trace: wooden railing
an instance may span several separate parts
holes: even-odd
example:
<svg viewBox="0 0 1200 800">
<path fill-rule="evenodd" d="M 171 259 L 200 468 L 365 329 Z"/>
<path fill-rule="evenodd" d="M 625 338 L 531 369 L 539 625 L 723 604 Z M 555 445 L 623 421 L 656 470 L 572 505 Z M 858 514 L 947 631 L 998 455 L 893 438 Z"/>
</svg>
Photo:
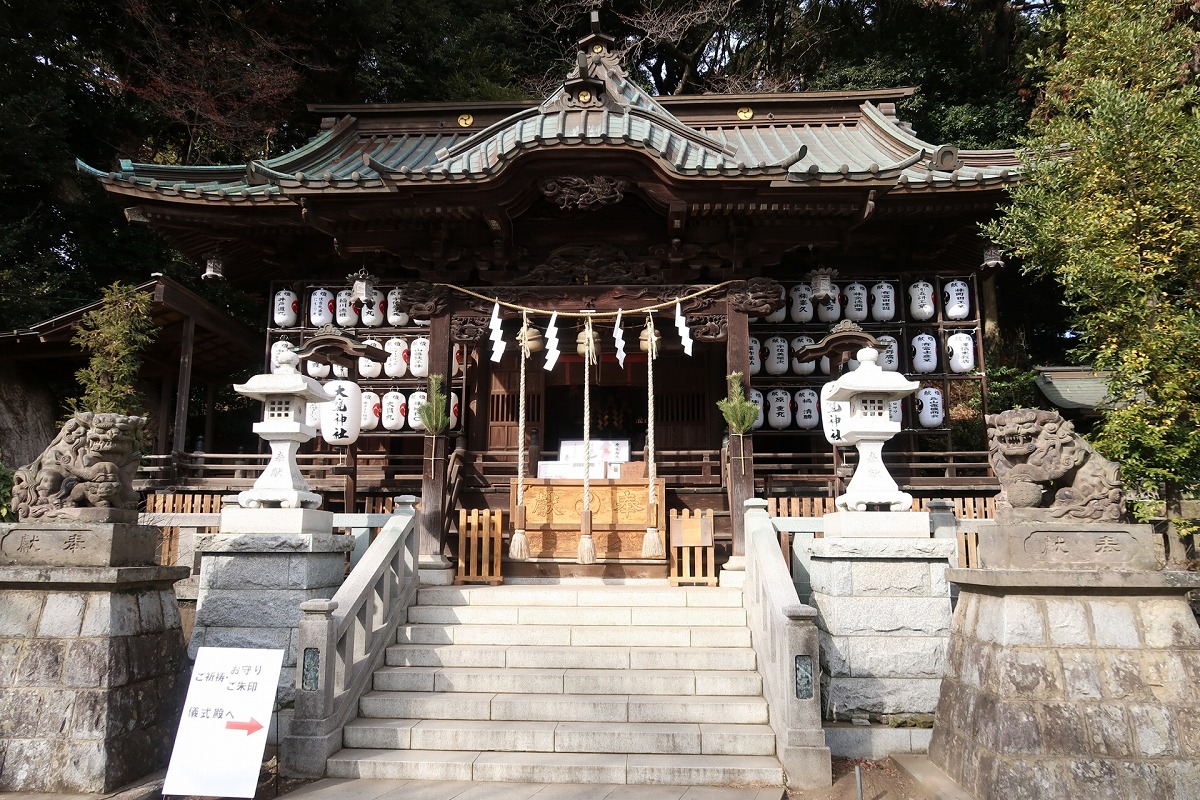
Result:
<svg viewBox="0 0 1200 800">
<path fill-rule="evenodd" d="M 937 499 L 950 500 L 954 505 L 954 516 L 959 519 L 992 519 L 995 511 L 995 493 L 966 493 L 949 489 L 929 496 L 914 496 L 912 506 L 913 511 L 928 511 L 930 501 Z M 775 495 L 766 497 L 768 514 L 773 517 L 820 517 L 836 511 L 835 498 L 820 495 L 788 496 Z"/>
<path fill-rule="evenodd" d="M 820 669 L 818 654 L 817 609 L 801 602 L 780 549 L 776 531 L 766 512 L 765 501 L 751 498 L 745 508 L 746 568 L 743 596 L 763 684 L 763 694 L 768 704 L 770 723 L 775 732 L 777 757 L 784 767 L 789 789 L 824 788 L 830 786 L 830 750 L 825 746 L 821 712 Z"/>
<path fill-rule="evenodd" d="M 342 745 L 342 728 L 356 713 L 360 696 L 369 689 L 374 672 L 383 664 L 386 647 L 395 641 L 397 626 L 407 618 L 407 608 L 415 603 L 418 579 L 416 565 L 415 496 L 401 497 L 395 512 L 332 599 L 306 601 L 300 605 L 299 644 L 296 699 L 291 729 L 283 744 L 283 770 L 293 777 L 323 777 L 327 758 Z"/>
</svg>

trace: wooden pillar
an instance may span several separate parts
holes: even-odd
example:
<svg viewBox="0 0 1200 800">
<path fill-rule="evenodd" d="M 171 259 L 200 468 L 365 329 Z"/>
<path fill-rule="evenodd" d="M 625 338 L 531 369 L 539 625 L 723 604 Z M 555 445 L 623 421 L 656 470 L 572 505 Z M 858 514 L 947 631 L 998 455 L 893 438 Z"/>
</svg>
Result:
<svg viewBox="0 0 1200 800">
<path fill-rule="evenodd" d="M 741 437 L 730 436 L 729 450 L 730 462 L 728 470 L 729 482 L 728 492 L 733 540 L 733 557 L 743 557 L 745 552 L 744 502 L 754 496 L 754 469 L 752 436 L 748 433 Z M 749 391 L 749 328 L 747 315 L 730 307 L 727 316 L 727 373 L 741 372 L 748 397 Z"/>
<path fill-rule="evenodd" d="M 419 555 L 441 556 L 445 551 L 444 533 L 445 476 L 447 438 L 443 436 L 425 436 L 420 523 Z M 444 375 L 446 391 L 450 390 L 450 361 L 451 353 L 450 330 L 451 315 L 448 309 L 444 314 L 432 317 L 430 330 L 429 375 Z"/>
<path fill-rule="evenodd" d="M 173 451 L 185 452 L 186 446 L 187 422 L 191 379 L 195 325 L 194 318 L 188 317 L 184 320 L 180 354 L 180 360 L 176 392 L 174 431 L 172 447 Z"/>
<path fill-rule="evenodd" d="M 228 451 L 217 447 L 214 439 L 215 433 L 215 418 L 214 413 L 215 409 L 216 391 L 217 387 L 215 383 L 209 382 L 206 386 L 205 419 L 204 430 L 204 439 L 206 447 L 209 452 L 226 452 Z"/>
<path fill-rule="evenodd" d="M 157 412 L 157 432 L 155 444 L 155 453 L 161 455 L 170 454 L 171 422 L 171 384 L 168 375 L 162 374 L 160 382 L 160 394 Z"/>
</svg>

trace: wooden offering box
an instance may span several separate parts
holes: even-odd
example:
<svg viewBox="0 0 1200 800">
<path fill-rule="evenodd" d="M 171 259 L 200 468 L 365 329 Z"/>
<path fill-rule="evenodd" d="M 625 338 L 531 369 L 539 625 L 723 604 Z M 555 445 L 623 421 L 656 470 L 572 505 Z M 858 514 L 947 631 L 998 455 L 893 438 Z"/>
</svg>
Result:
<svg viewBox="0 0 1200 800">
<path fill-rule="evenodd" d="M 642 560 L 642 544 L 647 525 L 648 487 L 646 479 L 595 479 L 590 482 L 592 521 L 592 533 L 598 561 Z M 575 479 L 526 479 L 525 486 L 526 531 L 531 559 L 576 559 L 583 506 L 583 481 Z M 664 479 L 656 479 L 657 519 L 655 523 L 662 536 L 666 531 Z M 516 479 L 511 484 L 512 512 L 516 519 Z"/>
</svg>

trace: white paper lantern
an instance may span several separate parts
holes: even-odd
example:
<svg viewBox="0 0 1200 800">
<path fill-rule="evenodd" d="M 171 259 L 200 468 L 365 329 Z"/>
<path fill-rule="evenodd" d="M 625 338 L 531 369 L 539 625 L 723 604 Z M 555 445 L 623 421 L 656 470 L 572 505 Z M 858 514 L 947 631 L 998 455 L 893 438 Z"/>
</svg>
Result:
<svg viewBox="0 0 1200 800">
<path fill-rule="evenodd" d="M 898 341 L 895 337 L 888 335 L 882 335 L 877 338 L 878 343 L 887 347 L 881 352 L 877 364 L 885 371 L 899 371 L 899 346 Z"/>
<path fill-rule="evenodd" d="M 794 394 L 796 409 L 795 420 L 798 427 L 808 430 L 814 429 L 821 424 L 819 398 L 817 392 L 811 389 L 801 389 Z"/>
<path fill-rule="evenodd" d="M 335 319 L 338 326 L 345 327 L 352 327 L 359 325 L 359 318 L 352 299 L 352 293 L 348 288 L 337 293 L 335 307 Z"/>
<path fill-rule="evenodd" d="M 764 366 L 768 375 L 782 375 L 787 373 L 789 367 L 790 359 L 788 340 L 782 336 L 772 336 L 766 339 L 765 355 L 766 355 Z"/>
<path fill-rule="evenodd" d="M 369 327 L 380 327 L 384 323 L 386 315 L 385 311 L 386 301 L 382 292 L 378 289 L 372 289 L 368 301 L 362 304 L 360 312 L 362 324 Z"/>
<path fill-rule="evenodd" d="M 397 327 L 401 327 L 409 324 L 410 318 L 408 314 L 400 310 L 400 303 L 402 292 L 398 287 L 388 292 L 386 304 L 386 317 L 389 325 Z"/>
<path fill-rule="evenodd" d="M 807 323 L 813 321 L 814 313 L 811 285 L 807 283 L 793 285 L 789 294 L 789 315 L 792 322 L 797 323 Z"/>
<path fill-rule="evenodd" d="M 345 366 L 336 363 L 332 365 L 332 373 L 336 379 L 345 379 L 349 378 L 349 368 Z"/>
<path fill-rule="evenodd" d="M 365 357 L 358 357 L 358 372 L 361 377 L 371 379 L 379 377 L 382 371 L 382 365 L 381 363 Z M 363 344 L 372 346 L 376 348 L 383 349 L 381 343 L 375 340 L 364 340 Z"/>
<path fill-rule="evenodd" d="M 428 397 L 427 392 L 419 390 L 411 393 L 408 403 L 407 424 L 411 429 L 421 431 L 425 430 L 424 424 L 420 418 L 419 411 L 428 401 Z"/>
<path fill-rule="evenodd" d="M 889 402 L 889 421 L 900 424 L 903 420 L 902 404 L 900 400 L 897 400 Z"/>
<path fill-rule="evenodd" d="M 273 303 L 273 320 L 275 325 L 279 327 L 293 327 L 297 325 L 299 320 L 299 299 L 297 294 L 289 289 L 283 289 L 275 293 Z"/>
<path fill-rule="evenodd" d="M 857 322 L 866 320 L 869 312 L 868 301 L 868 290 L 862 283 L 854 282 L 845 287 L 845 299 L 846 303 L 845 314 L 846 319 Z"/>
<path fill-rule="evenodd" d="M 845 372 L 851 372 L 857 370 L 860 364 L 860 362 L 855 358 L 847 358 Z"/>
<path fill-rule="evenodd" d="M 361 430 L 362 394 L 358 385 L 352 381 L 336 380 L 324 385 L 325 390 L 333 396 L 333 400 L 321 404 L 321 437 L 328 443 L 334 445 L 348 445 L 357 441 Z"/>
<path fill-rule="evenodd" d="M 934 288 L 930 283 L 922 280 L 910 285 L 908 290 L 910 298 L 910 316 L 915 320 L 923 321 L 932 318 L 936 311 L 933 298 Z"/>
<path fill-rule="evenodd" d="M 289 356 L 292 352 L 293 346 L 291 342 L 282 339 L 273 343 L 270 350 L 270 371 L 274 373 L 282 372 L 284 365 L 290 362 Z"/>
<path fill-rule="evenodd" d="M 402 393 L 393 390 L 386 393 L 382 398 L 381 421 L 383 426 L 386 430 L 395 431 L 402 429 L 404 425 L 407 408 L 406 398 Z"/>
<path fill-rule="evenodd" d="M 826 375 L 831 375 L 831 361 L 829 356 L 822 356 L 817 363 L 820 373 Z"/>
<path fill-rule="evenodd" d="M 936 371 L 938 366 L 938 359 L 936 339 L 928 333 L 922 333 L 913 338 L 911 344 L 911 361 L 914 373 L 931 373 Z"/>
<path fill-rule="evenodd" d="M 835 322 L 840 318 L 841 312 L 841 297 L 839 287 L 835 284 L 831 284 L 830 289 L 833 295 L 825 300 L 819 301 L 816 305 L 816 314 L 819 321 L 824 322 Z"/>
<path fill-rule="evenodd" d="M 766 396 L 767 408 L 766 418 L 770 427 L 774 429 L 784 429 L 791 426 L 793 419 L 791 394 L 787 389 L 776 388 L 769 391 Z"/>
<path fill-rule="evenodd" d="M 321 424 L 321 404 L 309 402 L 305 404 L 305 425 L 319 431 Z"/>
<path fill-rule="evenodd" d="M 333 324 L 335 317 L 335 297 L 331 292 L 323 288 L 316 288 L 311 292 L 309 306 L 309 319 L 312 326 L 317 327 Z"/>
<path fill-rule="evenodd" d="M 761 343 L 759 339 L 753 336 L 748 339 L 749 375 L 758 375 L 762 369 L 762 352 Z"/>
<path fill-rule="evenodd" d="M 837 388 L 837 381 L 830 381 L 821 387 L 820 398 L 821 420 L 823 431 L 828 442 L 832 444 L 846 444 L 846 427 L 849 417 L 849 401 L 834 401 L 829 397 Z"/>
<path fill-rule="evenodd" d="M 427 337 L 418 337 L 411 342 L 410 353 L 409 370 L 413 376 L 421 378 L 428 377 L 429 371 L 429 351 L 430 343 Z M 410 396 L 410 411 L 413 401 Z"/>
<path fill-rule="evenodd" d="M 453 345 L 451 360 L 452 377 L 460 375 L 463 371 L 464 365 L 464 353 L 462 345 L 457 343 Z"/>
<path fill-rule="evenodd" d="M 382 403 L 378 394 L 373 391 L 363 391 L 361 397 L 361 430 L 367 431 L 376 429 L 379 425 L 382 411 Z"/>
<path fill-rule="evenodd" d="M 951 371 L 957 373 L 966 373 L 972 371 L 975 367 L 975 342 L 971 334 L 966 332 L 957 332 L 948 337 L 946 344 L 947 362 Z"/>
<path fill-rule="evenodd" d="M 330 365 L 310 360 L 306 360 L 305 364 L 305 368 L 309 376 L 318 379 L 323 379 L 328 377 L 330 373 Z"/>
<path fill-rule="evenodd" d="M 881 281 L 873 286 L 870 293 L 871 309 L 871 316 L 876 321 L 890 321 L 895 317 L 896 307 L 895 287 L 889 282 Z"/>
<path fill-rule="evenodd" d="M 431 320 L 427 318 L 413 318 L 411 321 L 413 325 L 424 327 L 429 327 L 431 323 Z"/>
<path fill-rule="evenodd" d="M 815 343 L 814 339 L 808 336 L 802 335 L 792 339 L 790 344 L 792 356 L 791 361 L 791 368 L 794 373 L 800 375 L 808 375 L 813 373 L 816 368 L 816 360 L 800 361 L 797 355 L 802 348 Z"/>
<path fill-rule="evenodd" d="M 752 427 L 754 429 L 758 429 L 762 427 L 764 423 L 764 407 L 765 401 L 763 393 L 757 389 L 751 388 L 749 394 L 749 399 L 757 406 L 758 412 L 756 419 Z"/>
<path fill-rule="evenodd" d="M 388 352 L 388 356 L 383 365 L 384 373 L 389 377 L 395 378 L 404 377 L 408 371 L 410 355 L 408 342 L 404 338 L 394 337 L 387 340 L 384 345 L 384 349 Z"/>
<path fill-rule="evenodd" d="M 450 392 L 448 396 L 449 428 L 454 429 L 458 428 L 461 411 L 461 403 L 457 392 Z"/>
<path fill-rule="evenodd" d="M 967 283 L 959 279 L 954 279 L 943 285 L 944 314 L 947 319 L 954 320 L 966 319 L 970 313 L 969 287 Z"/>
<path fill-rule="evenodd" d="M 788 313 L 789 304 L 787 300 L 786 288 L 781 287 L 780 296 L 784 301 L 779 309 L 765 316 L 764 321 L 768 323 L 777 324 L 783 322 Z"/>
<path fill-rule="evenodd" d="M 926 428 L 933 428 L 940 427 L 944 420 L 944 411 L 942 393 L 938 388 L 926 387 L 918 391 L 915 396 L 915 403 L 919 423 Z"/>
</svg>

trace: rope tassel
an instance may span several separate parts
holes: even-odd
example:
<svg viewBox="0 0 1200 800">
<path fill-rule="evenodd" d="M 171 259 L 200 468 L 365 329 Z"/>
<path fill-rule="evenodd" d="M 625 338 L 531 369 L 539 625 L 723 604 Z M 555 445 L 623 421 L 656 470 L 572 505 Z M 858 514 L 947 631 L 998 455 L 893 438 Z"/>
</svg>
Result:
<svg viewBox="0 0 1200 800">
<path fill-rule="evenodd" d="M 596 553 L 592 533 L 592 517 L 590 491 L 591 455 L 590 424 L 591 416 L 590 379 L 591 366 L 596 363 L 595 343 L 591 317 L 586 317 L 585 322 L 586 340 L 584 358 L 584 411 L 583 428 L 584 450 L 583 493 L 583 509 L 581 515 L 581 529 L 577 557 L 577 562 L 582 565 L 592 564 L 596 563 Z"/>
</svg>

